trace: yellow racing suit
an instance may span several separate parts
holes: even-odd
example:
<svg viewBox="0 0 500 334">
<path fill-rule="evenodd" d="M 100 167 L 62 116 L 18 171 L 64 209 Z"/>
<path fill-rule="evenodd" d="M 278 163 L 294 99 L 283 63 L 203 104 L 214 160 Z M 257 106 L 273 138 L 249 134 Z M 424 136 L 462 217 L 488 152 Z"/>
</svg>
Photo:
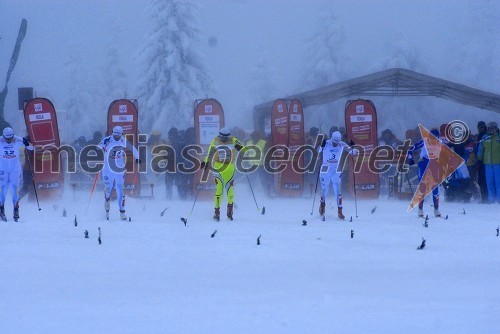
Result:
<svg viewBox="0 0 500 334">
<path fill-rule="evenodd" d="M 219 208 L 223 193 L 223 189 L 225 189 L 227 194 L 228 202 L 232 207 L 234 195 L 234 189 L 233 191 L 235 169 L 236 151 L 239 151 L 244 147 L 239 140 L 232 136 L 225 137 L 217 136 L 212 141 L 209 146 L 208 153 L 204 160 L 205 164 L 211 162 L 212 172 L 215 178 L 216 190 L 214 197 L 214 202 L 215 208 Z"/>
</svg>

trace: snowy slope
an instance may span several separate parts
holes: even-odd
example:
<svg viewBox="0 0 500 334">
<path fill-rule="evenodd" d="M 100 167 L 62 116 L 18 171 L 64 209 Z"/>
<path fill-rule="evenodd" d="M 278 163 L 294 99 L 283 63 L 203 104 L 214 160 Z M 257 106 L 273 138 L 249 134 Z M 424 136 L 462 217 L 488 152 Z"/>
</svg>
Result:
<svg viewBox="0 0 500 334">
<path fill-rule="evenodd" d="M 499 224 L 499 205 L 458 204 L 444 203 L 441 210 L 449 219 L 430 218 L 427 229 L 414 211 L 406 213 L 407 202 L 394 200 L 358 201 L 358 219 L 353 200 L 345 200 L 346 221 L 337 220 L 329 204 L 325 223 L 318 218 L 316 205 L 314 216 L 310 216 L 312 199 L 268 199 L 258 195 L 259 204 L 266 206 L 266 216 L 260 214 L 243 185 L 236 189 L 237 208 L 234 221 L 212 222 L 212 201 L 198 202 L 190 217 L 192 202 L 128 199 L 127 206 L 132 222 L 119 222 L 116 202 L 112 204 L 111 222 L 105 221 L 101 193 L 94 194 L 88 214 L 84 215 L 89 193 L 82 192 L 56 203 L 41 203 L 42 211 L 38 212 L 35 202 L 22 202 L 20 223 L 0 223 L 0 290 L 0 333 L 390 333 L 499 333 L 500 295 L 500 237 L 495 236 Z M 423 238 L 427 240 L 425 250 L 416 250 Z M 102 246 L 97 243 L 98 226 L 102 231 Z M 180 217 L 188 217 L 187 227 L 180 221 Z M 426 203 L 425 210 L 430 214 L 432 208 Z M 78 226 L 72 224 L 76 213 Z M 89 232 L 89 239 L 84 238 L 85 229 Z M 307 226 L 302 226 L 302 219 L 307 219 Z M 164 216 L 159 213 L 168 206 Z"/>
</svg>

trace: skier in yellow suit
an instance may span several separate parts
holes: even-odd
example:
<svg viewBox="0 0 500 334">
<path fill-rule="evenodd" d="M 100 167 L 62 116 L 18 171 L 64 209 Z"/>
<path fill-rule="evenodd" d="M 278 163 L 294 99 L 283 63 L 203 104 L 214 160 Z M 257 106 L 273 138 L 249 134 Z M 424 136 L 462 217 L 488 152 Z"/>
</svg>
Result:
<svg viewBox="0 0 500 334">
<path fill-rule="evenodd" d="M 238 139 L 230 135 L 230 131 L 226 128 L 222 128 L 219 132 L 219 135 L 212 140 L 208 150 L 207 155 L 201 165 L 202 170 L 210 161 L 211 165 L 212 173 L 215 177 L 216 189 L 214 197 L 214 202 L 215 208 L 214 219 L 219 221 L 220 217 L 220 206 L 224 188 L 226 191 L 228 200 L 227 211 L 227 216 L 231 221 L 233 218 L 234 179 L 235 169 L 235 164 L 236 154 L 235 150 L 240 151 L 244 147 Z"/>
</svg>

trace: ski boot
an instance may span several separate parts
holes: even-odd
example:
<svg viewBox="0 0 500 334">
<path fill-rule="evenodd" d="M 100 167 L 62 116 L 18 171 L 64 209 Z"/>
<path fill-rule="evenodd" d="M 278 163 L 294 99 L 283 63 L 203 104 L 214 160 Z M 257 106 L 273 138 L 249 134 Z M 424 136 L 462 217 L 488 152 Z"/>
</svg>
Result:
<svg viewBox="0 0 500 334">
<path fill-rule="evenodd" d="M 220 219 L 220 208 L 215 208 L 214 213 L 213 219 L 217 221 L 217 223 Z"/>
<path fill-rule="evenodd" d="M 227 216 L 232 222 L 233 218 L 233 205 L 232 203 L 227 205 Z"/>
<path fill-rule="evenodd" d="M 7 220 L 5 214 L 5 210 L 3 205 L 1 205 L 0 208 L 0 219 L 4 221 L 5 223 Z"/>
<path fill-rule="evenodd" d="M 321 216 L 323 221 L 325 220 L 325 208 L 326 204 L 324 199 L 322 196 L 320 200 L 319 212 Z"/>
<path fill-rule="evenodd" d="M 106 215 L 106 219 L 109 220 L 109 216 L 110 204 L 110 198 L 106 198 L 105 196 L 105 207 Z"/>
<path fill-rule="evenodd" d="M 17 205 L 14 207 L 13 214 L 13 218 L 15 222 L 18 222 L 19 218 L 19 205 Z"/>
<path fill-rule="evenodd" d="M 434 213 L 435 217 L 441 217 L 441 214 L 437 207 L 434 209 Z"/>
<path fill-rule="evenodd" d="M 126 221 L 128 218 L 125 213 L 125 210 L 120 210 L 120 219 L 124 221 Z"/>
<path fill-rule="evenodd" d="M 342 207 L 338 207 L 338 218 L 343 220 L 345 219 L 345 215 L 344 217 L 342 210 Z"/>
<path fill-rule="evenodd" d="M 419 218 L 423 218 L 424 217 L 424 213 L 422 208 L 419 208 L 418 211 L 418 216 Z"/>
</svg>

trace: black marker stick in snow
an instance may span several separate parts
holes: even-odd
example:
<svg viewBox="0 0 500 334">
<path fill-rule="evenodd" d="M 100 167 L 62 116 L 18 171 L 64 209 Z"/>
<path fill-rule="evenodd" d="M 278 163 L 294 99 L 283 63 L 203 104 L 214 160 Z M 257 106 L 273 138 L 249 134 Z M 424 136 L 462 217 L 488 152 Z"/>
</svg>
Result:
<svg viewBox="0 0 500 334">
<path fill-rule="evenodd" d="M 426 241 L 423 237 L 422 239 L 422 242 L 420 246 L 416 248 L 418 249 L 416 250 L 420 250 L 424 249 L 425 245 L 426 247 Z"/>
</svg>

